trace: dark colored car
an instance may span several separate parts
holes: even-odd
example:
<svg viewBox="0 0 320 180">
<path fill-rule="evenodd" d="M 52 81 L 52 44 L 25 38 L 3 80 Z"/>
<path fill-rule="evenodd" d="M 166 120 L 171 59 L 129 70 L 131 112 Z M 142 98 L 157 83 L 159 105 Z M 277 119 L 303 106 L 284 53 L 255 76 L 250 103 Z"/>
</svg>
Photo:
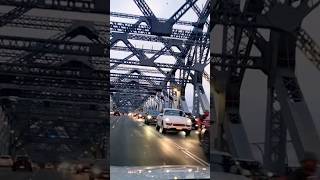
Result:
<svg viewBox="0 0 320 180">
<path fill-rule="evenodd" d="M 210 128 L 211 124 L 210 115 L 205 116 L 207 117 L 200 117 L 198 121 L 199 129 L 198 127 L 199 133 L 199 140 L 204 152 L 207 157 L 209 157 L 210 151 Z"/>
<path fill-rule="evenodd" d="M 120 116 L 121 115 L 119 111 L 115 111 L 114 114 L 114 116 Z"/>
<path fill-rule="evenodd" d="M 144 123 L 148 125 L 151 124 L 156 124 L 157 120 L 157 116 L 161 113 L 160 112 L 153 110 L 151 111 L 149 111 L 145 114 L 144 119 L 145 119 Z"/>
<path fill-rule="evenodd" d="M 198 124 L 197 119 L 191 114 L 193 113 L 185 112 L 187 118 L 189 118 L 192 122 L 192 129 L 198 129 Z"/>
<path fill-rule="evenodd" d="M 141 112 L 139 113 L 138 114 L 138 118 L 140 119 L 144 119 L 146 113 L 142 112 Z"/>
<path fill-rule="evenodd" d="M 28 171 L 32 171 L 32 163 L 29 157 L 27 156 L 17 156 L 13 164 L 12 169 L 13 171 L 22 170 Z"/>
</svg>

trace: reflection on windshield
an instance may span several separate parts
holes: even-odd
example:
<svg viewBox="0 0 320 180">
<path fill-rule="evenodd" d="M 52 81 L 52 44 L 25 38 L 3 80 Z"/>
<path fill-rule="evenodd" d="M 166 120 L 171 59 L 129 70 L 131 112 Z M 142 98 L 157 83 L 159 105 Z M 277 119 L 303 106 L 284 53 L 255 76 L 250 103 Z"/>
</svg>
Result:
<svg viewBox="0 0 320 180">
<path fill-rule="evenodd" d="M 164 115 L 175 116 L 183 116 L 184 115 L 183 111 L 175 110 L 166 110 L 164 113 Z"/>
<path fill-rule="evenodd" d="M 157 111 L 149 111 L 149 113 L 148 114 L 157 116 L 157 115 L 161 113 Z"/>
</svg>

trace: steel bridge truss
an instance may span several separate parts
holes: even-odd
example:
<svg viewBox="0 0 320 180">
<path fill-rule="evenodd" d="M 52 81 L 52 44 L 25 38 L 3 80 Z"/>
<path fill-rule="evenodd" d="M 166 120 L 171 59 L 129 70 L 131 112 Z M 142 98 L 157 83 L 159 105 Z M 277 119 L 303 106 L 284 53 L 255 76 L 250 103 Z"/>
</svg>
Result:
<svg viewBox="0 0 320 180">
<path fill-rule="evenodd" d="M 296 78 L 295 72 L 296 60 L 295 55 L 297 46 L 302 52 L 318 68 L 320 50 L 318 46 L 301 26 L 303 19 L 320 4 L 320 1 L 306 1 L 248 0 L 241 10 L 239 1 L 226 0 L 222 1 L 216 0 L 211 11 L 210 31 L 215 30 L 218 26 L 222 27 L 222 58 L 221 65 L 212 64 L 211 71 L 217 98 L 216 117 L 211 138 L 214 148 L 223 151 L 228 151 L 238 158 L 253 159 L 248 138 L 243 126 L 243 121 L 240 115 L 240 90 L 245 70 L 255 67 L 265 73 L 268 78 L 268 85 L 264 155 L 264 166 L 269 170 L 278 174 L 284 174 L 286 165 L 286 155 L 287 131 L 290 134 L 298 159 L 302 159 L 305 151 L 312 151 L 319 155 L 320 149 L 319 137 Z M 254 48 L 262 56 L 254 60 L 250 57 Z M 262 36 L 261 29 L 266 30 L 270 33 L 268 38 Z"/>
<path fill-rule="evenodd" d="M 110 26 L 111 72 L 118 71 L 125 71 L 123 76 L 114 81 L 111 81 L 111 86 L 118 86 L 119 83 L 131 82 L 134 80 L 132 72 L 136 72 L 135 81 L 137 87 L 144 87 L 147 82 L 150 86 L 154 86 L 152 93 L 154 98 L 162 95 L 167 102 L 165 106 L 157 106 L 160 108 L 176 106 L 178 108 L 182 108 L 186 111 L 189 111 L 185 101 L 185 88 L 188 82 L 194 85 L 194 91 L 202 95 L 193 97 L 195 100 L 193 112 L 199 115 L 200 105 L 197 104 L 202 104 L 202 110 L 209 110 L 208 100 L 203 90 L 202 83 L 202 77 L 209 81 L 209 75 L 204 72 L 204 68 L 210 63 L 209 40 L 209 35 L 205 30 L 205 25 L 208 25 L 209 10 L 212 3 L 208 0 L 202 10 L 196 4 L 197 0 L 188 0 L 168 19 L 162 19 L 155 16 L 147 3 L 143 0 L 136 0 L 134 1 L 144 16 L 139 16 L 115 12 L 111 12 L 111 17 L 130 19 L 135 19 L 136 23 L 130 23 L 111 21 Z M 152 42 L 160 42 L 164 46 L 158 50 L 145 48 L 138 48 L 133 45 L 132 40 Z M 197 22 L 193 22 L 181 21 L 180 19 L 185 13 L 191 9 L 199 16 Z M 117 59 L 112 56 L 112 51 L 120 51 L 131 52 L 128 56 L 122 59 Z M 181 91 L 181 97 L 178 98 L 180 103 L 173 105 L 174 94 L 173 91 L 177 86 Z M 170 56 L 174 58 L 175 62 L 171 64 L 157 60 L 161 56 Z M 191 27 L 192 30 L 187 30 L 172 28 L 176 24 L 182 24 Z M 144 109 L 148 109 L 145 104 L 150 97 L 150 94 L 145 94 L 144 102 L 135 108 L 140 107 Z M 120 93 L 128 93 L 127 89 L 119 89 L 119 93 L 115 93 L 112 97 L 113 100 L 118 101 L 116 96 L 121 96 Z M 144 73 L 154 74 L 147 79 L 141 78 Z M 132 96 L 127 96 L 124 101 L 129 102 Z M 143 69 L 140 67 L 152 67 L 152 69 Z M 129 67 L 136 67 L 139 66 L 138 70 Z M 152 54 L 148 59 L 147 54 Z M 128 103 L 131 109 L 132 103 Z M 120 42 L 125 45 L 119 45 Z M 176 76 L 179 71 L 178 78 Z M 203 99 L 206 103 L 202 103 Z M 146 91 L 144 89 L 139 91 Z"/>
<path fill-rule="evenodd" d="M 72 11 L 78 13 L 90 13 L 105 19 L 109 9 L 107 1 L 94 0 L 90 1 L 71 1 L 67 0 L 49 1 L 19 1 L 11 0 L 9 1 L 1 1 L 0 5 L 8 5 L 12 7 L 10 11 L 0 13 L 1 27 L 17 28 L 24 31 L 33 30 L 49 30 L 57 33 L 49 37 L 36 37 L 22 36 L 0 35 L 0 92 L 1 104 L 8 119 L 8 126 L 10 133 L 9 153 L 14 154 L 24 149 L 32 155 L 51 153 L 57 157 L 73 153 L 81 156 L 85 152 L 91 152 L 90 155 L 99 158 L 109 156 L 106 152 L 108 142 L 107 137 L 108 123 L 107 119 L 108 103 L 110 98 L 108 94 L 110 85 L 109 80 L 112 75 L 108 75 L 109 63 L 107 59 L 109 51 L 107 47 L 107 30 L 106 22 L 83 21 L 57 17 L 48 17 L 24 14 L 36 8 L 51 10 Z M 80 41 L 75 39 L 81 35 L 87 39 Z"/>
</svg>

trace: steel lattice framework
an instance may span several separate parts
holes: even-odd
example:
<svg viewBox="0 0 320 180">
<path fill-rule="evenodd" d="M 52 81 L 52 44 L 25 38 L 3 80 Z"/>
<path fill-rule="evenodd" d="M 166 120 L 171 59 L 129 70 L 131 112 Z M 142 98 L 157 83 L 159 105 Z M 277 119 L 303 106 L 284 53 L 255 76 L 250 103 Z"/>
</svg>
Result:
<svg viewBox="0 0 320 180">
<path fill-rule="evenodd" d="M 209 103 L 205 96 L 202 86 L 202 75 L 208 82 L 210 77 L 203 69 L 209 64 L 209 35 L 203 26 L 209 25 L 208 20 L 211 2 L 207 1 L 204 8 L 200 9 L 196 4 L 197 0 L 187 1 L 169 18 L 165 19 L 156 17 L 146 2 L 142 0 L 133 1 L 144 15 L 140 16 L 115 12 L 111 12 L 111 17 L 135 20 L 135 23 L 120 22 L 111 20 L 110 25 L 110 40 L 111 56 L 110 60 L 112 73 L 121 71 L 124 76 L 114 79 L 111 75 L 111 87 L 125 87 L 120 84 L 128 84 L 126 89 L 118 89 L 112 96 L 117 107 L 122 107 L 126 110 L 130 109 L 133 110 L 143 106 L 143 108 L 162 108 L 166 106 L 175 106 L 183 109 L 189 111 L 185 101 L 185 88 L 188 82 L 194 85 L 194 92 L 200 95 L 193 97 L 194 101 L 193 112 L 199 115 L 200 105 L 202 109 L 209 110 Z M 134 40 L 162 43 L 163 47 L 158 50 L 146 48 L 136 48 L 132 42 Z M 196 22 L 181 21 L 180 18 L 188 11 L 192 9 L 199 16 Z M 157 107 L 145 107 L 148 105 L 142 103 L 148 101 L 148 99 L 159 97 Z M 127 57 L 120 59 L 113 56 L 113 51 L 121 52 L 126 51 L 131 53 Z M 175 59 L 175 63 L 162 62 L 157 59 L 161 56 L 170 56 Z M 188 26 L 193 30 L 186 30 L 172 27 L 177 24 Z M 174 97 L 174 89 L 178 88 L 181 92 L 181 97 Z M 122 96 L 121 94 L 129 94 L 129 92 L 133 94 L 129 96 Z M 178 103 L 174 105 L 173 100 L 177 98 Z M 138 87 L 134 90 L 128 90 L 133 87 Z M 152 74 L 148 78 L 147 73 Z M 146 90 L 152 93 L 145 93 Z M 148 53 L 152 57 L 147 57 Z M 120 45 L 120 42 L 125 45 Z"/>
<path fill-rule="evenodd" d="M 109 10 L 109 3 L 103 0 L 81 1 L 60 0 L 56 1 L 20 1 L 10 0 L 8 1 L 0 1 L 0 5 L 8 5 L 8 11 L 0 13 L 0 28 L 13 28 L 23 32 L 38 31 L 49 31 L 57 34 L 47 37 L 43 36 L 31 37 L 26 33 L 22 36 L 17 36 L 0 34 L 0 93 L 3 112 L 7 118 L 7 126 L 10 134 L 8 139 L 9 143 L 7 150 L 13 155 L 23 149 L 32 155 L 44 155 L 50 152 L 55 159 L 62 156 L 78 157 L 85 152 L 97 157 L 106 157 L 108 121 L 107 122 L 109 95 L 108 97 L 110 75 L 108 74 L 109 64 L 107 60 L 109 51 L 107 47 L 108 32 L 106 23 Z M 63 13 L 70 12 L 81 14 L 91 14 L 101 18 L 101 22 L 97 21 L 69 19 L 62 16 L 48 17 L 41 15 L 29 15 L 36 14 L 34 8 L 42 9 L 48 12 L 52 10 L 59 10 Z M 85 40 L 76 40 L 80 36 L 85 37 Z"/>
<path fill-rule="evenodd" d="M 268 78 L 268 86 L 264 158 L 264 166 L 275 173 L 282 174 L 285 170 L 287 130 L 290 134 L 298 159 L 302 159 L 305 151 L 320 152 L 319 139 L 315 126 L 300 89 L 295 73 L 296 60 L 295 55 L 297 46 L 305 54 L 308 59 L 318 67 L 319 57 L 319 47 L 305 30 L 301 29 L 301 23 L 308 14 L 319 5 L 320 1 L 304 0 L 306 1 L 292 0 L 248 0 L 241 9 L 239 0 L 227 0 L 221 1 L 217 0 L 212 7 L 210 30 L 214 30 L 218 25 L 222 26 L 222 35 L 223 39 L 222 50 L 222 66 L 213 65 L 211 69 L 215 89 L 218 93 L 216 118 L 212 136 L 212 141 L 215 149 L 231 152 L 235 156 L 241 158 L 252 158 L 249 142 L 240 115 L 240 89 L 244 74 L 246 69 L 254 67 L 264 72 Z M 250 57 L 255 46 L 262 56 L 254 58 Z M 262 35 L 261 29 L 269 31 L 269 38 Z"/>
</svg>

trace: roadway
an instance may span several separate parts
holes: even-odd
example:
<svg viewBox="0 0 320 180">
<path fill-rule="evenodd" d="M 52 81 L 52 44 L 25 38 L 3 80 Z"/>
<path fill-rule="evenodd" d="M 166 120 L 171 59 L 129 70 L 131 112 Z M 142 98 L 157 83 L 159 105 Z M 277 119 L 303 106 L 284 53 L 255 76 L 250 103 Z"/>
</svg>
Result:
<svg viewBox="0 0 320 180">
<path fill-rule="evenodd" d="M 177 133 L 173 133 L 162 135 L 156 130 L 154 125 L 145 125 L 142 119 L 135 118 L 124 115 L 119 116 L 111 116 L 110 121 L 110 166 L 148 166 L 171 165 L 186 165 L 209 166 L 208 161 L 202 151 L 196 132 L 193 130 L 190 136 L 186 137 L 183 132 Z"/>
<path fill-rule="evenodd" d="M 13 172 L 10 168 L 0 168 L 0 180 L 89 180 L 89 178 L 87 174 L 80 174 L 78 175 L 69 173 L 65 173 L 59 172 L 55 170 L 47 169 L 36 170 L 32 172 L 28 172 L 20 171 Z"/>
</svg>

